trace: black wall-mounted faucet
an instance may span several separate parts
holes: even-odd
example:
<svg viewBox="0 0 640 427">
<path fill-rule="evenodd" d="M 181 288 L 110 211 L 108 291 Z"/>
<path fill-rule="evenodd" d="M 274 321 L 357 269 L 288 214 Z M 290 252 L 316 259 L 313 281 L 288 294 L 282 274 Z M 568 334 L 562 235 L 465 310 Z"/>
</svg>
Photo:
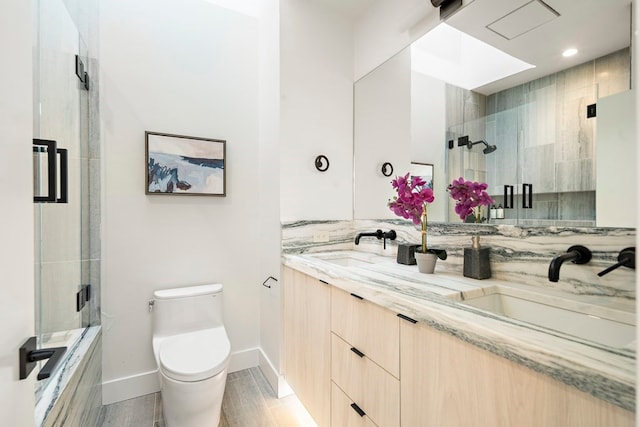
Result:
<svg viewBox="0 0 640 427">
<path fill-rule="evenodd" d="M 361 237 L 375 237 L 379 240 L 383 239 L 383 249 L 386 249 L 386 239 L 395 240 L 397 236 L 396 232 L 393 229 L 387 232 L 383 232 L 383 231 L 379 229 L 374 232 L 368 232 L 358 233 L 355 238 L 355 244 L 358 245 Z"/>
<path fill-rule="evenodd" d="M 624 266 L 630 268 L 635 269 L 635 247 L 627 247 L 629 248 L 622 249 L 618 256 L 618 263 L 615 264 L 602 271 L 597 275 L 601 277 L 618 268 Z"/>
<path fill-rule="evenodd" d="M 592 259 L 592 252 L 587 248 L 580 245 L 575 245 L 570 247 L 565 254 L 559 255 L 553 258 L 550 264 L 548 272 L 548 279 L 552 282 L 558 282 L 560 268 L 565 261 L 570 261 L 576 264 L 586 264 Z"/>
</svg>

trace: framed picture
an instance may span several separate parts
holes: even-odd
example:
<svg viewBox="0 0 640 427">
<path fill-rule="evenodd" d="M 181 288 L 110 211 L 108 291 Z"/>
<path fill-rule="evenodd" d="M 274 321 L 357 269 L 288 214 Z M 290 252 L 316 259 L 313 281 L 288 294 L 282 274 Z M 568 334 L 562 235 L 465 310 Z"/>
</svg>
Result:
<svg viewBox="0 0 640 427">
<path fill-rule="evenodd" d="M 410 167 L 410 176 L 418 176 L 422 178 L 426 183 L 426 187 L 432 189 L 434 188 L 433 183 L 434 165 L 432 164 L 423 163 L 411 162 Z"/>
<path fill-rule="evenodd" d="M 145 131 L 146 157 L 146 194 L 153 195 L 191 195 L 226 196 L 226 141 L 222 140 L 152 132 Z"/>
</svg>

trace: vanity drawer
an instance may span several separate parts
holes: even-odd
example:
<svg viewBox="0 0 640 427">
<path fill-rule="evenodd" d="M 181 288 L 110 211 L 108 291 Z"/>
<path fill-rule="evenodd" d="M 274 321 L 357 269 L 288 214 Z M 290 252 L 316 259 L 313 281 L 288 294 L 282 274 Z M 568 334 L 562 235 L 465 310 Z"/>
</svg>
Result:
<svg viewBox="0 0 640 427">
<path fill-rule="evenodd" d="M 360 350 L 352 346 L 332 332 L 331 336 L 332 344 L 332 365 L 331 369 L 332 380 L 351 400 L 355 402 L 366 412 L 368 417 L 380 427 L 399 427 L 400 415 L 400 381 L 375 363 L 365 354 L 359 353 Z"/>
<path fill-rule="evenodd" d="M 361 415 L 351 406 L 355 403 L 334 383 L 332 383 L 332 406 L 331 425 L 337 427 L 376 427 L 376 426 L 367 415 Z"/>
<path fill-rule="evenodd" d="M 331 291 L 332 305 L 331 328 L 333 332 L 365 354 L 372 360 L 397 378 L 399 378 L 399 320 L 396 314 L 375 304 L 348 293 L 337 288 L 333 287 Z"/>
</svg>

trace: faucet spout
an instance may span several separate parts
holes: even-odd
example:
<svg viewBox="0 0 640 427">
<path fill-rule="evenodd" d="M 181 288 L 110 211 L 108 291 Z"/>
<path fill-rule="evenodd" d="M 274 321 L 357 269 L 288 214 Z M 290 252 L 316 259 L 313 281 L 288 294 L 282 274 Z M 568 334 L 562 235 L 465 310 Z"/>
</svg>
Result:
<svg viewBox="0 0 640 427">
<path fill-rule="evenodd" d="M 358 245 L 361 237 L 376 237 L 377 239 L 381 239 L 383 234 L 382 230 L 379 229 L 374 232 L 368 232 L 358 233 L 356 236 L 355 240 L 355 244 Z"/>
<path fill-rule="evenodd" d="M 550 265 L 549 264 L 548 277 L 549 281 L 554 282 L 558 282 L 559 278 L 559 272 L 562 265 L 565 261 L 570 261 L 576 264 L 584 264 L 589 262 L 592 256 L 591 251 L 586 247 L 579 245 L 574 245 L 568 249 L 566 253 L 557 256 L 552 259 Z"/>
<path fill-rule="evenodd" d="M 379 229 L 374 232 L 368 232 L 358 233 L 355 238 L 355 244 L 358 245 L 361 237 L 369 236 L 371 237 L 375 237 L 379 240 L 383 240 L 383 248 L 386 249 L 386 239 L 395 240 L 397 236 L 395 230 L 391 230 L 387 232 L 383 232 L 383 231 Z"/>
</svg>

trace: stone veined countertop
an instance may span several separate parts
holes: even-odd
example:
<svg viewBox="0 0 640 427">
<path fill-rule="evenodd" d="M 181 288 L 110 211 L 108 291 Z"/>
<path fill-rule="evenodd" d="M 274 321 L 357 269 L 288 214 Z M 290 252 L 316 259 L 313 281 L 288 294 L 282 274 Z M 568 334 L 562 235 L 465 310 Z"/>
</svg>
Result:
<svg viewBox="0 0 640 427">
<path fill-rule="evenodd" d="M 398 313 L 405 315 L 481 348 L 525 366 L 635 413 L 636 354 L 635 340 L 620 348 L 615 348 L 496 314 L 461 303 L 465 300 L 489 293 L 497 287 L 509 287 L 525 293 L 529 292 L 554 301 L 568 298 L 607 318 L 611 316 L 624 323 L 635 324 L 634 304 L 609 303 L 601 297 L 576 295 L 491 279 L 477 280 L 464 277 L 460 274 L 440 273 L 424 274 L 418 272 L 417 267 L 397 264 L 394 258 L 354 251 L 334 251 L 309 254 L 285 254 L 282 259 L 284 265 L 327 282 L 332 285 Z M 345 257 L 362 261 L 350 266 L 336 264 Z"/>
</svg>

